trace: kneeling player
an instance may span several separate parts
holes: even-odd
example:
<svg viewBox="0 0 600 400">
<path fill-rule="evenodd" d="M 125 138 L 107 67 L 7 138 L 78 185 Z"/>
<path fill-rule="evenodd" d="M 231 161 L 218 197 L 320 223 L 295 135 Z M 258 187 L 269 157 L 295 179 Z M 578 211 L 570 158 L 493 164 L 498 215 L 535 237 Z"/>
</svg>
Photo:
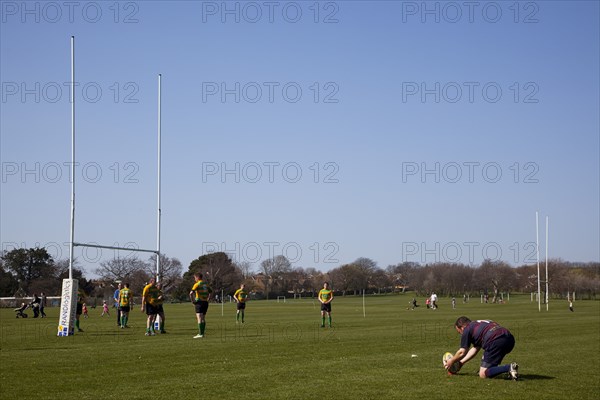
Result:
<svg viewBox="0 0 600 400">
<path fill-rule="evenodd" d="M 514 362 L 510 364 L 503 365 L 499 365 L 505 356 L 513 350 L 515 344 L 515 340 L 509 330 L 492 321 L 486 320 L 471 321 L 469 318 L 463 316 L 458 318 L 455 324 L 455 328 L 461 336 L 460 348 L 451 359 L 448 360 L 445 368 L 448 369 L 457 361 L 462 365 L 470 360 L 483 348 L 485 352 L 480 365 L 479 376 L 482 378 L 491 378 L 503 373 L 508 373 L 513 380 L 518 380 L 518 364 Z"/>
</svg>

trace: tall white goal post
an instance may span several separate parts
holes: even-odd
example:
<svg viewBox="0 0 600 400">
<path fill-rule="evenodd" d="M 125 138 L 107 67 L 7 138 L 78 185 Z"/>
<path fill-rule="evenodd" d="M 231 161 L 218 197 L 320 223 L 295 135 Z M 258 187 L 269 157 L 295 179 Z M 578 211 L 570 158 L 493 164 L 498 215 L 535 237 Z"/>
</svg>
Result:
<svg viewBox="0 0 600 400">
<path fill-rule="evenodd" d="M 74 247 L 84 247 L 152 253 L 156 255 L 156 282 L 160 281 L 160 240 L 161 218 L 161 74 L 158 75 L 158 151 L 157 214 L 157 230 L 156 249 L 136 249 L 113 246 L 109 246 L 75 242 L 75 147 L 75 37 L 71 35 L 71 178 L 70 215 L 69 278 L 63 280 L 59 318 L 58 331 L 57 336 L 69 336 L 74 334 L 78 292 L 78 280 L 73 279 L 73 273 Z M 157 318 L 156 325 L 160 324 L 159 316 Z"/>
<path fill-rule="evenodd" d="M 536 297 L 538 304 L 538 311 L 542 312 L 541 311 L 541 303 L 542 301 L 540 265 L 539 237 L 539 219 L 537 210 L 536 212 L 536 248 L 537 270 L 537 290 Z M 550 310 L 549 309 L 549 286 L 548 263 L 548 233 L 549 217 L 546 215 L 545 224 L 545 277 L 545 288 L 544 301 L 546 305 L 546 311 Z"/>
</svg>

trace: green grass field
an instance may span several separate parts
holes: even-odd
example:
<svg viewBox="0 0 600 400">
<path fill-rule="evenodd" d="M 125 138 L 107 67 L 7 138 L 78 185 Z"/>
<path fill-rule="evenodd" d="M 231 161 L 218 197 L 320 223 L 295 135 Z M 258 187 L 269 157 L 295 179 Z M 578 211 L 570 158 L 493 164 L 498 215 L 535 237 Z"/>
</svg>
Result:
<svg viewBox="0 0 600 400">
<path fill-rule="evenodd" d="M 222 305 L 211 304 L 207 316 L 207 333 L 204 339 L 192 339 L 197 332 L 193 306 L 189 304 L 165 304 L 167 335 L 144 337 L 144 316 L 137 306 L 130 316 L 131 329 L 117 329 L 115 316 L 100 318 L 101 309 L 90 309 L 90 319 L 82 319 L 81 327 L 86 331 L 67 338 L 56 337 L 58 308 L 47 308 L 48 319 L 27 319 L 15 319 L 13 309 L 0 309 L 0 400 L 61 398 L 84 399 L 150 398 L 189 399 L 195 398 L 302 399 L 332 398 L 379 399 L 596 399 L 600 391 L 600 301 L 577 301 L 574 313 L 569 312 L 565 301 L 550 303 L 550 312 L 538 312 L 536 303 L 531 303 L 529 296 L 512 296 L 509 304 L 480 304 L 479 298 L 465 305 L 459 300 L 457 310 L 452 310 L 448 299 L 442 297 L 440 309 L 433 311 L 420 307 L 414 311 L 405 310 L 411 295 L 366 296 L 366 318 L 363 314 L 362 297 L 337 297 L 333 303 L 333 328 L 320 328 L 319 306 L 313 299 L 248 302 L 245 325 L 235 325 L 235 305 Z M 457 350 L 460 338 L 451 326 L 460 314 L 475 319 L 492 319 L 511 329 L 517 341 L 516 349 L 504 360 L 519 362 L 521 379 L 517 382 L 501 379 L 482 380 L 476 376 L 479 361 L 473 360 L 455 376 L 447 376 L 441 364 L 442 353 Z"/>
</svg>

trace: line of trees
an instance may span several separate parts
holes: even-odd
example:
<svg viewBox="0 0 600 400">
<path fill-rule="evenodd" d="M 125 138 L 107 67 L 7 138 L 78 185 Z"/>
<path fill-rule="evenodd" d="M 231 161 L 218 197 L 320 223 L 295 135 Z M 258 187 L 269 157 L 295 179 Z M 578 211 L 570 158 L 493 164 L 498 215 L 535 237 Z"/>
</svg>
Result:
<svg viewBox="0 0 600 400">
<path fill-rule="evenodd" d="M 54 260 L 45 248 L 20 248 L 1 253 L 0 262 L 0 297 L 25 297 L 43 292 L 49 295 L 59 295 L 62 287 L 62 280 L 69 277 L 69 260 Z M 135 257 L 115 258 L 101 262 L 94 272 L 100 278 L 87 280 L 75 259 L 72 272 L 73 279 L 79 279 L 79 286 L 90 296 L 108 298 L 112 298 L 117 282 L 129 282 L 134 291 L 139 290 L 156 274 L 156 257 L 150 257 L 146 262 Z M 181 284 L 182 264 L 178 259 L 160 255 L 161 282 L 166 290 L 172 290 Z"/>
<path fill-rule="evenodd" d="M 363 293 L 384 293 L 411 290 L 422 296 L 435 292 L 441 296 L 454 296 L 488 294 L 493 302 L 503 292 L 533 292 L 537 290 L 537 265 L 511 266 L 505 262 L 485 260 L 481 265 L 475 267 L 462 264 L 446 263 L 421 264 L 406 262 L 381 268 L 370 258 L 359 258 L 351 263 L 342 265 L 327 272 L 322 272 L 312 268 L 294 267 L 286 257 L 279 255 L 261 262 L 256 272 L 248 262 L 235 263 L 226 253 L 217 252 L 203 255 L 191 262 L 185 274 L 180 260 L 161 255 L 161 280 L 166 292 L 174 299 L 185 301 L 193 284 L 193 274 L 200 271 L 216 293 L 231 294 L 243 283 L 258 298 L 273 298 L 284 295 L 314 296 L 327 280 L 340 295 Z M 50 295 L 59 294 L 62 280 L 68 276 L 68 261 L 62 260 L 55 262 L 44 248 L 32 248 L 3 252 L 0 258 L 0 296 L 24 296 L 43 291 Z M 74 267 L 73 275 L 90 296 L 111 297 L 116 281 L 129 282 L 134 291 L 140 290 L 147 281 L 156 274 L 156 257 L 144 261 L 135 257 L 115 258 L 101 262 L 94 272 L 100 278 L 93 280 L 85 279 L 80 268 Z M 559 259 L 548 261 L 550 295 L 565 296 L 569 292 L 576 291 L 579 296 L 595 297 L 600 289 L 600 263 L 571 263 Z M 546 277 L 542 271 L 542 281 Z"/>
</svg>

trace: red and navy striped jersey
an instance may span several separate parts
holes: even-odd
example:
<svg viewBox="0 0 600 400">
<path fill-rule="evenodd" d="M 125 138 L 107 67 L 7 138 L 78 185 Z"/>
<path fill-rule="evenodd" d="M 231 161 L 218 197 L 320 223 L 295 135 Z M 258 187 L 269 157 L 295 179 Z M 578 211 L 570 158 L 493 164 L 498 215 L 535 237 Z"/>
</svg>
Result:
<svg viewBox="0 0 600 400">
<path fill-rule="evenodd" d="M 495 322 L 488 320 L 479 320 L 477 321 L 472 321 L 464 330 L 462 334 L 460 347 L 467 349 L 472 345 L 475 347 L 486 349 L 488 344 L 494 339 L 499 336 L 508 333 L 507 329 L 502 327 Z"/>
</svg>

